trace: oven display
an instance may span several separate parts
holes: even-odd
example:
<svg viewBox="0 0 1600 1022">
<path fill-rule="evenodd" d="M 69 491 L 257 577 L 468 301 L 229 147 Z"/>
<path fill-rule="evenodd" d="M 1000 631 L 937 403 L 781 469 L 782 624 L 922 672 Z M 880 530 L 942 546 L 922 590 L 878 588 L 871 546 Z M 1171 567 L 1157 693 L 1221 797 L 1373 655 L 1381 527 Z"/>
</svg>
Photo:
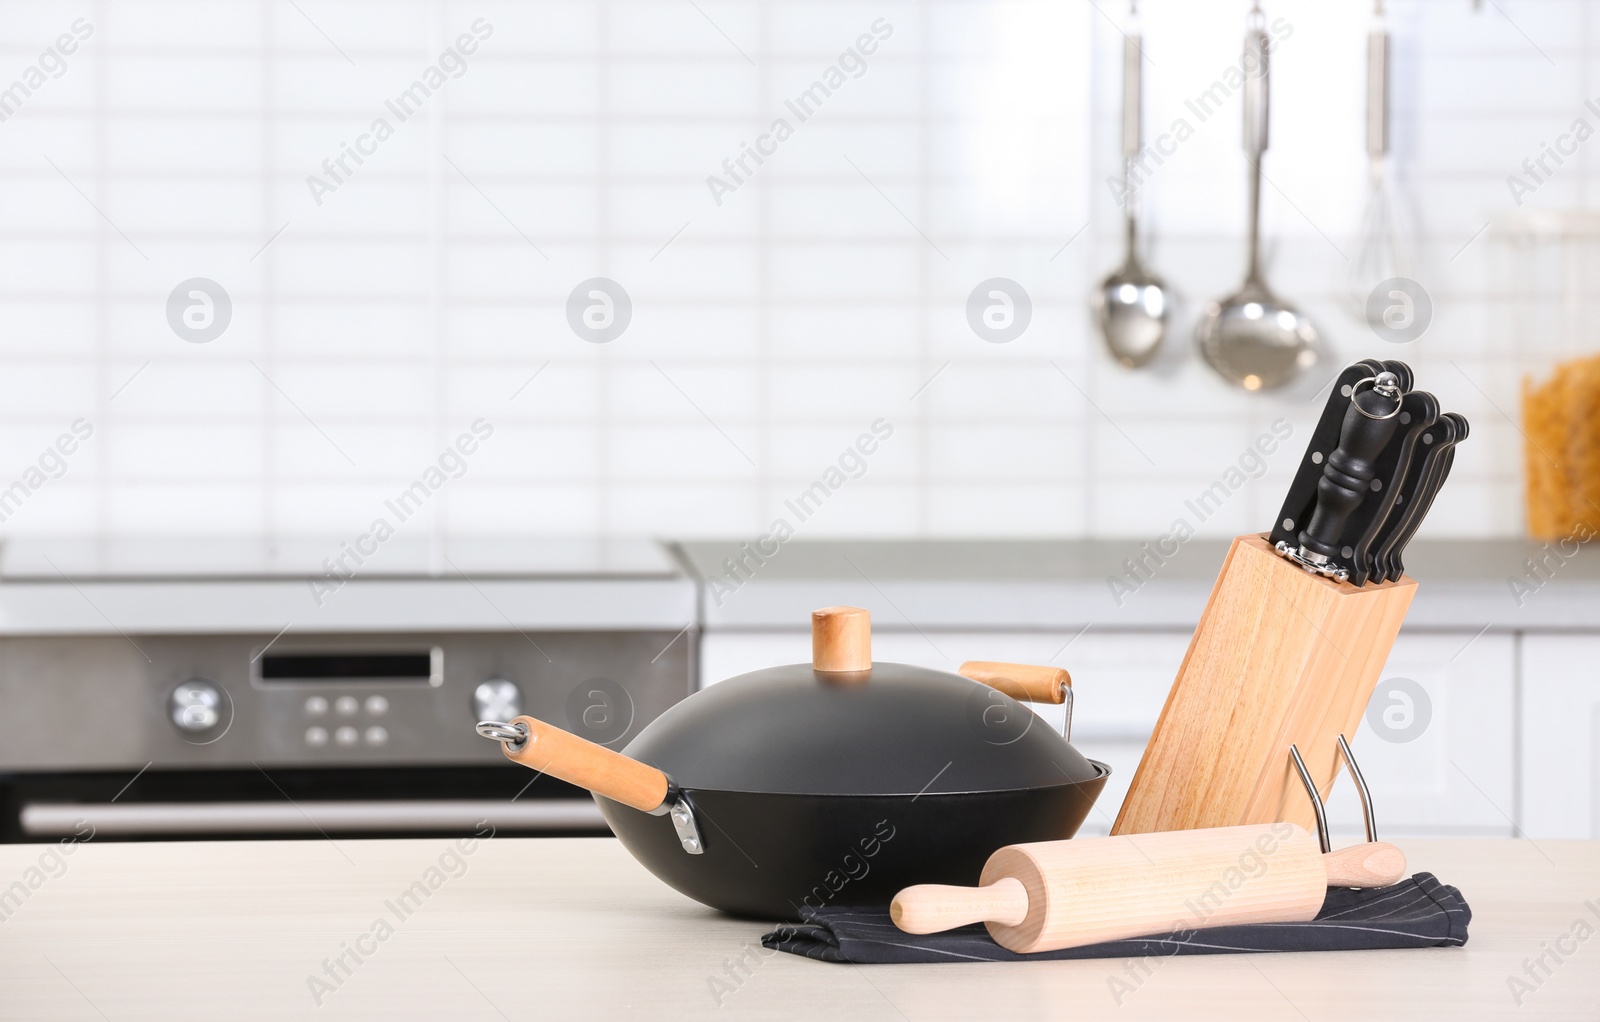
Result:
<svg viewBox="0 0 1600 1022">
<path fill-rule="evenodd" d="M 260 679 L 264 682 L 421 682 L 437 686 L 442 678 L 442 650 L 436 649 L 423 651 L 335 652 L 328 651 L 266 654 L 260 658 Z"/>
</svg>

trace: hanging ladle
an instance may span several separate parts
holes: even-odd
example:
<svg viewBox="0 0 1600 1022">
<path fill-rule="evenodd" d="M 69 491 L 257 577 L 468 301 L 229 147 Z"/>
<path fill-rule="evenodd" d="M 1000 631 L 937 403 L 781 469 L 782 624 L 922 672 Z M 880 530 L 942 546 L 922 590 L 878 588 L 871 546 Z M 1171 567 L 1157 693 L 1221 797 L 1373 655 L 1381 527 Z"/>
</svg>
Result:
<svg viewBox="0 0 1600 1022">
<path fill-rule="evenodd" d="M 1243 131 L 1245 149 L 1250 165 L 1248 262 L 1246 277 L 1238 292 L 1208 306 L 1197 327 L 1196 340 L 1204 359 L 1225 379 L 1251 392 L 1284 386 L 1317 361 L 1318 332 L 1306 315 L 1275 296 L 1264 282 L 1259 267 L 1261 160 L 1268 143 L 1269 99 L 1268 42 L 1264 16 L 1258 4 L 1250 12 L 1244 44 Z"/>
</svg>

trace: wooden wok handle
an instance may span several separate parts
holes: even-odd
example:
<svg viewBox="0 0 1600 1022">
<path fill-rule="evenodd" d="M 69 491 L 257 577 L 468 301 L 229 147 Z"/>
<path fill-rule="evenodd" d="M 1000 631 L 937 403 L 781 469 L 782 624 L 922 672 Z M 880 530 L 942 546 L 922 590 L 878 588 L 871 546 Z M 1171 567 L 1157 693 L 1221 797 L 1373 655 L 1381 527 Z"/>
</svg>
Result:
<svg viewBox="0 0 1600 1022">
<path fill-rule="evenodd" d="M 921 934 L 940 932 L 976 923 L 994 921 L 1004 925 L 1019 926 L 1025 921 L 1029 907 L 1028 894 L 1023 882 L 1014 877 L 1005 877 L 985 887 L 965 887 L 929 884 L 911 886 L 900 891 L 891 902 L 890 915 L 897 927 L 906 933 Z"/>
<path fill-rule="evenodd" d="M 516 750 L 509 744 L 502 744 L 503 753 L 513 761 L 644 812 L 652 812 L 664 804 L 670 782 L 662 771 L 524 714 L 510 722 L 528 730 L 528 739 Z"/>
<path fill-rule="evenodd" d="M 1013 698 L 1024 701 L 1058 704 L 1063 703 L 1071 683 L 1070 674 L 1064 669 L 1054 667 L 983 661 L 968 661 L 961 665 L 959 672 L 962 676 L 989 686 Z"/>
<path fill-rule="evenodd" d="M 1391 886 L 1405 877 L 1407 865 L 1404 854 L 1395 846 L 1382 842 L 1368 842 L 1325 853 L 1321 859 L 1327 872 L 1327 885 L 1337 887 L 1373 888 Z"/>
</svg>

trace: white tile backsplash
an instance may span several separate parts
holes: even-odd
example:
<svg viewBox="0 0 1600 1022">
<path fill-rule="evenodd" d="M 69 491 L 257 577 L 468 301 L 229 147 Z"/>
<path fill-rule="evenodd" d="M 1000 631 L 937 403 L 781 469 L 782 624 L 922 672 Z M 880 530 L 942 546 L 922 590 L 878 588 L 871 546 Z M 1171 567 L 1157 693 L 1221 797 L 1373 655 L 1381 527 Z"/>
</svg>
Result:
<svg viewBox="0 0 1600 1022">
<path fill-rule="evenodd" d="M 1140 535 L 1162 531 L 1280 415 L 1297 433 L 1200 531 L 1219 535 L 1266 527 L 1313 419 L 1320 375 L 1281 395 L 1249 396 L 1221 384 L 1192 352 L 1192 323 L 1206 302 L 1235 288 L 1242 273 L 1245 188 L 1237 96 L 1201 120 L 1186 106 L 1237 60 L 1246 5 L 1145 0 L 1147 140 L 1187 119 L 1194 131 L 1140 189 L 1149 258 L 1179 299 L 1169 355 L 1147 371 L 1124 372 L 1104 355 L 1085 308 L 1092 286 L 1121 258 L 1120 213 L 1105 182 L 1117 172 L 1121 5 L 956 0 L 870 4 L 503 2 L 89 0 L 15 5 L 0 36 L 0 83 L 11 80 L 79 16 L 95 27 L 67 65 L 6 116 L 0 136 L 0 361 L 0 486 L 79 415 L 97 424 L 93 443 L 3 525 L 3 532 L 339 533 L 362 525 L 474 418 L 495 422 L 496 436 L 407 529 L 753 536 L 878 417 L 897 432 L 802 528 L 810 535 Z M 1269 279 L 1316 318 L 1341 364 L 1362 356 L 1398 357 L 1475 428 L 1427 525 L 1431 534 L 1494 535 L 1520 531 L 1520 380 L 1596 343 L 1592 272 L 1600 268 L 1600 229 L 1534 236 L 1518 226 L 1525 211 L 1586 204 L 1600 167 L 1586 145 L 1516 210 L 1505 179 L 1576 119 L 1600 86 L 1600 17 L 1579 0 L 1504 0 L 1476 14 L 1468 0 L 1395 0 L 1394 169 L 1435 323 L 1417 343 L 1380 342 L 1338 304 L 1367 188 L 1362 132 L 1365 5 L 1275 0 L 1267 14 L 1293 27 L 1275 54 L 1272 138 L 1263 211 Z M 305 184 L 478 17 L 495 26 L 466 65 L 318 205 Z M 999 275 L 1021 283 L 1033 302 L 1029 330 L 1007 345 L 981 341 L 966 324 L 966 299 L 978 282 Z M 233 299 L 233 322 L 219 340 L 192 345 L 166 325 L 167 293 L 195 275 L 220 281 Z M 619 281 L 632 298 L 632 323 L 616 341 L 591 345 L 567 328 L 568 292 L 597 275 Z M 804 122 L 786 107 L 880 19 L 894 31 Z M 705 181 L 780 118 L 794 131 L 717 205 Z"/>
</svg>

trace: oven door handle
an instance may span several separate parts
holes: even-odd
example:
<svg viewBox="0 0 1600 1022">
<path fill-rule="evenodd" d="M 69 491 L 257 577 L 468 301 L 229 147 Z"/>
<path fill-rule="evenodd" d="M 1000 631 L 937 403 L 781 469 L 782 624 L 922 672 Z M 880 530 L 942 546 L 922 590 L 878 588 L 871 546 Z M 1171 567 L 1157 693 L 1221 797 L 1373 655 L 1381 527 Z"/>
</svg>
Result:
<svg viewBox="0 0 1600 1022">
<path fill-rule="evenodd" d="M 604 829 L 606 825 L 598 807 L 591 799 L 487 800 L 403 800 L 272 802 L 25 803 L 20 812 L 20 829 L 29 836 L 54 837 L 82 834 L 86 824 L 96 836 L 223 835 L 246 834 L 335 833 L 430 830 L 475 832 L 486 825 L 497 831 L 560 831 Z"/>
</svg>

